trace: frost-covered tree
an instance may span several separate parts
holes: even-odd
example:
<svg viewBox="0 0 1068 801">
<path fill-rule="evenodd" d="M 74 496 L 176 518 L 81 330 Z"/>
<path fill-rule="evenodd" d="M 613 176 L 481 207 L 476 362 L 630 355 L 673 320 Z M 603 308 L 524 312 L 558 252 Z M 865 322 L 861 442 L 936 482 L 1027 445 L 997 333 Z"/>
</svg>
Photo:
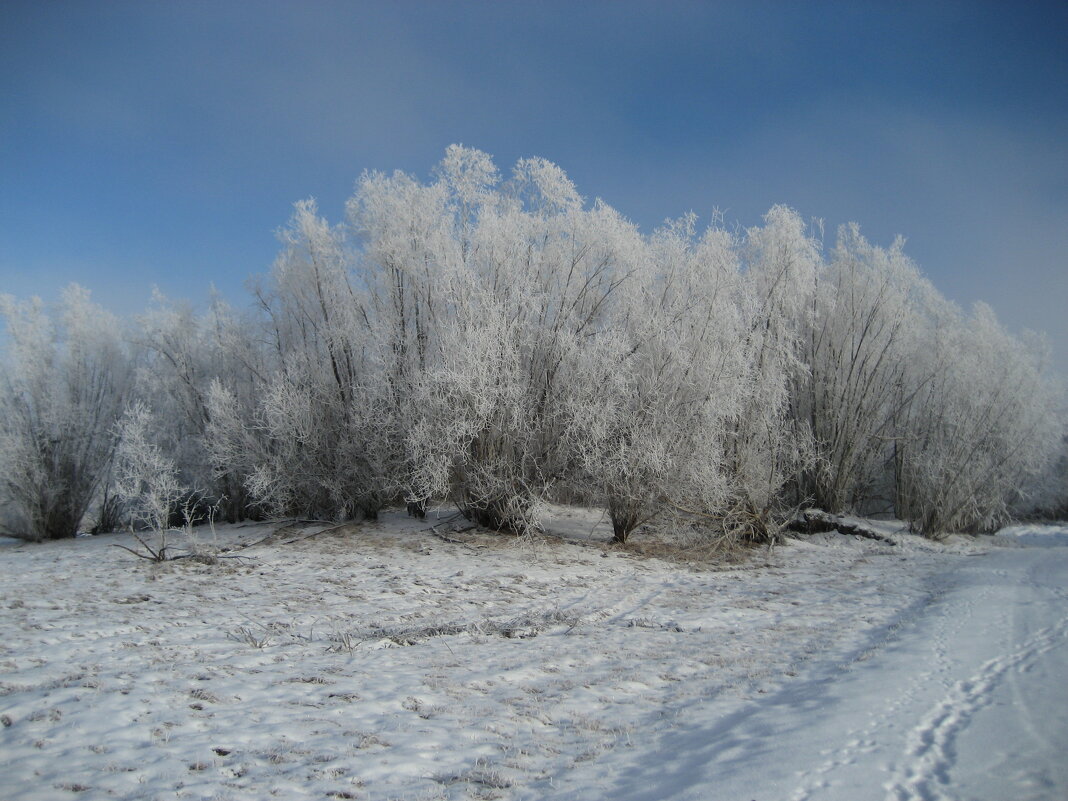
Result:
<svg viewBox="0 0 1068 801">
<path fill-rule="evenodd" d="M 1052 467 L 1034 485 L 1031 492 L 1020 497 L 1011 509 L 1013 516 L 1063 521 L 1068 520 L 1068 433 L 1064 433 Z M 1062 384 L 1060 391 L 1061 399 L 1059 414 L 1061 432 L 1068 432 L 1068 418 L 1064 404 L 1068 401 Z"/>
<path fill-rule="evenodd" d="M 990 307 L 979 303 L 968 317 L 948 305 L 926 334 L 929 363 L 901 431 L 896 455 L 898 514 L 929 536 L 940 536 L 946 532 L 992 530 L 1007 519 L 1010 507 L 1053 466 L 1063 431 L 1056 412 L 1058 399 L 1055 385 L 1046 374 L 1044 352 L 1040 343 L 1012 336 L 1000 325 Z"/>
<path fill-rule="evenodd" d="M 603 203 L 586 210 L 574 186 L 559 168 L 539 158 L 519 161 L 507 186 L 496 192 L 487 182 L 496 177 L 481 155 L 449 153 L 439 172 L 446 188 L 459 255 L 444 260 L 438 312 L 439 347 L 420 385 L 420 407 L 425 410 L 408 438 L 422 496 L 449 495 L 471 518 L 496 528 L 522 532 L 538 528 L 540 503 L 565 481 L 571 466 L 565 437 L 567 396 L 585 377 L 573 370 L 579 344 L 592 341 L 605 327 L 611 298 L 624 274 L 629 244 L 641 242 L 631 227 Z M 457 166 L 474 174 L 457 173 Z"/>
<path fill-rule="evenodd" d="M 727 444 L 724 460 L 730 477 L 733 501 L 724 512 L 727 525 L 745 538 L 761 539 L 774 534 L 769 518 L 782 501 L 785 484 L 812 458 L 807 430 L 798 427 L 790 413 L 790 391 L 807 369 L 803 359 L 803 340 L 821 262 L 820 243 L 806 233 L 804 222 L 794 210 L 777 205 L 766 214 L 763 226 L 748 229 L 741 250 L 745 268 L 737 299 L 744 323 L 742 345 L 748 372 L 745 391 Z"/>
<path fill-rule="evenodd" d="M 418 433 L 427 413 L 421 394 L 427 374 L 441 365 L 442 331 L 452 319 L 450 299 L 464 294 L 455 290 L 456 270 L 462 267 L 467 233 L 457 232 L 448 187 L 444 179 L 427 186 L 407 175 L 370 173 L 361 177 L 356 192 L 347 205 L 348 234 L 361 245 L 356 265 L 358 280 L 367 297 L 367 346 L 381 372 L 383 401 L 389 405 L 391 474 L 414 514 L 424 515 L 428 492 L 421 477 L 426 471 L 409 440 Z M 469 219 L 478 187 L 467 186 L 463 209 Z M 455 162 L 466 160 L 451 147 Z M 454 174 L 459 167 L 454 164 L 449 171 Z"/>
<path fill-rule="evenodd" d="M 922 344 L 916 335 L 923 330 L 916 299 L 928 291 L 923 278 L 902 251 L 903 241 L 898 239 L 888 251 L 871 245 L 860 234 L 857 225 L 848 225 L 839 230 L 838 241 L 828 264 L 820 272 L 804 343 L 807 370 L 800 374 L 793 408 L 799 424 L 810 427 L 816 458 L 801 479 L 801 495 L 830 512 L 865 511 L 885 485 L 885 464 L 893 441 L 895 421 L 905 414 L 913 395 L 902 391 L 907 379 L 918 385 L 925 381 L 915 370 L 922 362 L 913 357 Z"/>
<path fill-rule="evenodd" d="M 90 301 L 89 292 L 73 284 L 64 291 L 54 319 L 37 299 L 19 304 L 9 296 L 0 297 L 0 311 L 7 324 L 7 346 L 0 381 L 0 501 L 3 505 L 4 525 L 9 533 L 32 540 L 73 537 L 94 500 L 113 454 L 115 424 L 121 415 L 130 385 L 131 359 L 118 320 Z"/>
<path fill-rule="evenodd" d="M 263 392 L 250 415 L 242 406 L 236 393 L 217 378 L 209 391 L 207 443 L 218 470 L 247 476 L 246 487 L 259 504 L 273 513 L 345 519 L 358 514 L 373 518 L 394 489 L 389 471 L 392 420 L 382 370 L 369 347 L 370 321 L 366 299 L 353 282 L 351 259 L 340 233 L 319 217 L 313 201 L 299 202 L 289 226 L 280 233 L 283 249 L 272 270 L 268 285 L 256 291 L 265 333 L 276 367 L 266 378 Z"/>
<path fill-rule="evenodd" d="M 252 399 L 262 393 L 268 372 L 265 356 L 252 338 L 249 321 L 240 320 L 223 300 L 214 294 L 206 313 L 196 314 L 188 302 L 173 302 L 156 292 L 152 307 L 138 318 L 134 336 L 144 355 L 137 373 L 137 396 L 153 410 L 152 441 L 164 450 L 173 461 L 182 485 L 197 488 L 201 504 L 214 506 L 233 523 L 256 509 L 246 490 L 247 475 L 230 469 L 215 469 L 207 441 L 211 418 L 208 402 L 209 389 L 213 381 L 221 382 L 240 400 L 246 416 L 251 413 Z M 183 499 L 176 499 L 173 517 L 180 516 Z"/>
<path fill-rule="evenodd" d="M 739 278 L 734 240 L 726 232 L 712 227 L 697 239 L 693 215 L 665 225 L 647 242 L 636 243 L 627 281 L 622 284 L 609 326 L 591 343 L 581 343 L 576 353 L 580 373 L 586 376 L 571 399 L 567 440 L 573 443 L 588 486 L 586 496 L 606 504 L 616 541 L 624 542 L 637 525 L 684 509 L 705 511 L 720 508 L 729 494 L 723 462 L 725 440 L 743 392 L 746 366 L 740 356 L 741 320 L 732 298 Z"/>
</svg>

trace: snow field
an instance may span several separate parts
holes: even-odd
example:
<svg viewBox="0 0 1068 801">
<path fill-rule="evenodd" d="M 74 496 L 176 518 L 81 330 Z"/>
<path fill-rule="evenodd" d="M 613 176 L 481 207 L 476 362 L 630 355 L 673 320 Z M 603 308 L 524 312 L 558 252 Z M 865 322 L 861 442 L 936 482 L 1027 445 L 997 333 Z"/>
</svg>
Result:
<svg viewBox="0 0 1068 801">
<path fill-rule="evenodd" d="M 699 570 L 606 547 L 605 523 L 582 510 L 561 509 L 554 523 L 564 537 L 524 540 L 465 533 L 437 537 L 422 523 L 391 512 L 377 522 L 339 528 L 242 526 L 219 529 L 213 542 L 242 557 L 208 564 L 185 560 L 156 565 L 109 546 L 128 534 L 0 548 L 0 799 L 533 798 L 559 792 L 598 797 L 595 765 L 607 757 L 639 761 L 652 738 L 669 731 L 693 710 L 724 718 L 823 664 L 847 666 L 869 659 L 875 631 L 891 632 L 938 597 L 933 578 L 972 544 L 936 545 L 898 534 L 898 547 L 828 534 L 755 555 L 748 565 Z"/>
</svg>

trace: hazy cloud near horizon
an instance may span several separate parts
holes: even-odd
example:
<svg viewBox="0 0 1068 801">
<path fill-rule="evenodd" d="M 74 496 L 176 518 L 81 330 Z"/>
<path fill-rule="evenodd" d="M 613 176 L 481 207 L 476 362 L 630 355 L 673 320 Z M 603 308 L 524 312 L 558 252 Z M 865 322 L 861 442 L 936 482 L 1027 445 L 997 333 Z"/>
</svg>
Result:
<svg viewBox="0 0 1068 801">
<path fill-rule="evenodd" d="M 752 226 L 776 202 L 826 222 L 829 246 L 837 225 L 854 219 L 877 244 L 905 235 L 907 251 L 943 292 L 963 305 L 986 299 L 1010 327 L 1047 331 L 1059 370 L 1068 373 L 1068 6 L 1063 3 L 999 4 L 598 2 L 584 3 L 45 3 L 15 1 L 0 9 L 0 292 L 54 298 L 60 286 L 76 280 L 117 311 L 130 314 L 146 305 L 153 283 L 169 294 L 201 300 L 211 282 L 236 303 L 247 275 L 268 270 L 277 246 L 273 236 L 299 198 L 316 196 L 324 213 L 335 221 L 363 169 L 402 170 L 426 176 L 449 144 L 459 141 L 492 153 L 503 171 L 521 156 L 542 155 L 563 167 L 586 197 L 601 197 L 648 231 L 669 216 L 722 209 L 726 222 Z"/>
</svg>

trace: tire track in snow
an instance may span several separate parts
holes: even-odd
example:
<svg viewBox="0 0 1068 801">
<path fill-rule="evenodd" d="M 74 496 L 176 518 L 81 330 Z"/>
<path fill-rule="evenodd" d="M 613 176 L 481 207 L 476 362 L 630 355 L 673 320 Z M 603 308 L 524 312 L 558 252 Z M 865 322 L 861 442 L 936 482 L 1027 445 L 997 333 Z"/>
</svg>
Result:
<svg viewBox="0 0 1068 801">
<path fill-rule="evenodd" d="M 974 676 L 958 681 L 944 698 L 930 711 L 910 734 L 907 763 L 892 782 L 887 784 L 887 801 L 953 801 L 949 785 L 949 772 L 956 760 L 955 745 L 958 736 L 969 724 L 975 714 L 990 703 L 991 691 L 1011 669 L 1027 670 L 1041 656 L 1063 643 L 1068 632 L 1068 617 L 1062 617 L 1059 621 L 1036 632 L 1011 653 L 986 661 Z"/>
</svg>

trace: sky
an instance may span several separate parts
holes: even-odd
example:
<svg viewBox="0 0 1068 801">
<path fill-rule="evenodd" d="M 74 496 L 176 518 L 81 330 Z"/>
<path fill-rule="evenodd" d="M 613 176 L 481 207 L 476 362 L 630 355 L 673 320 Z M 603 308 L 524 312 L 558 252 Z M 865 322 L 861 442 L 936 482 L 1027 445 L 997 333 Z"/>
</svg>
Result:
<svg viewBox="0 0 1068 801">
<path fill-rule="evenodd" d="M 450 143 L 486 150 L 504 173 L 521 157 L 540 156 L 561 165 L 587 199 L 601 198 L 648 232 L 666 219 L 693 211 L 706 220 L 717 209 L 729 225 L 756 226 L 770 207 L 781 202 L 824 224 L 828 249 L 838 225 L 854 220 L 876 245 L 907 237 L 906 251 L 944 294 L 965 307 L 986 300 L 1011 330 L 1044 330 L 1051 340 L 1055 369 L 1068 373 L 1068 2 L 564 2 L 219 2 L 68 2 L 5 0 L 0 4 L 0 292 L 53 300 L 70 281 L 88 287 L 97 301 L 125 316 L 146 308 L 154 285 L 172 297 L 204 302 L 212 284 L 236 306 L 246 303 L 245 279 L 269 270 L 294 201 L 315 196 L 323 215 L 338 223 L 356 180 L 364 170 L 405 171 L 426 180 Z"/>
</svg>

